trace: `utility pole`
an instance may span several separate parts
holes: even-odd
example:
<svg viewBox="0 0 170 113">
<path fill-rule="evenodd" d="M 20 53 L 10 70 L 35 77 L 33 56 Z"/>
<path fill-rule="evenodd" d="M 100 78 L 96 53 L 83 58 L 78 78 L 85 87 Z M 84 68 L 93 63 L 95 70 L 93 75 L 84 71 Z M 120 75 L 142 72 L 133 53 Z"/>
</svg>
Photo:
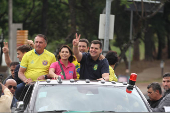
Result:
<svg viewBox="0 0 170 113">
<path fill-rule="evenodd" d="M 13 16 L 13 12 L 12 14 L 13 10 L 12 12 L 13 7 L 12 3 L 13 5 L 13 0 L 8 0 L 8 27 L 9 31 L 8 34 L 9 32 L 8 36 L 9 42 L 8 40 L 9 50 L 9 54 L 12 61 L 14 60 L 12 52 L 14 51 L 13 44 L 15 43 L 12 39 L 12 30 Z"/>
<path fill-rule="evenodd" d="M 112 0 L 106 0 L 106 22 L 105 26 L 106 24 L 105 29 L 104 43 L 103 55 L 105 56 L 107 52 L 109 49 L 109 39 L 110 25 L 110 16 L 111 4 Z"/>
<path fill-rule="evenodd" d="M 19 29 L 21 30 L 23 29 L 22 24 L 23 23 L 13 23 L 13 0 L 8 0 L 8 25 L 9 23 L 8 28 L 9 26 L 8 30 L 9 28 L 8 34 L 9 32 L 8 37 L 9 41 L 8 42 L 9 50 L 9 54 L 12 61 L 18 61 L 16 53 L 16 48 L 17 48 L 16 44 L 17 40 L 16 38 L 17 34 L 17 30 Z"/>
</svg>

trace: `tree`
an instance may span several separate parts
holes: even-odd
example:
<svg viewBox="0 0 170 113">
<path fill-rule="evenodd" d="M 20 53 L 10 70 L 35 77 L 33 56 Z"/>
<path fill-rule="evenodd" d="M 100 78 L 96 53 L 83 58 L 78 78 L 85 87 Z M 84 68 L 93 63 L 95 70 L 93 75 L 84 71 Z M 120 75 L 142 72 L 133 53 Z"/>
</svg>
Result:
<svg viewBox="0 0 170 113">
<path fill-rule="evenodd" d="M 170 58 L 170 17 L 169 19 L 170 13 L 170 6 L 169 8 L 170 2 L 166 2 L 164 8 L 164 13 L 163 17 L 165 21 L 165 27 L 167 40 L 167 44 L 168 48 L 167 46 L 168 50 L 167 48 L 168 55 L 168 58 Z"/>
<path fill-rule="evenodd" d="M 48 28 L 47 24 L 47 20 L 48 16 L 47 17 L 48 7 L 48 0 L 43 0 L 42 13 L 42 20 L 41 18 L 42 21 L 41 26 L 41 30 L 42 32 L 41 33 L 45 35 L 47 35 L 47 26 Z"/>
</svg>

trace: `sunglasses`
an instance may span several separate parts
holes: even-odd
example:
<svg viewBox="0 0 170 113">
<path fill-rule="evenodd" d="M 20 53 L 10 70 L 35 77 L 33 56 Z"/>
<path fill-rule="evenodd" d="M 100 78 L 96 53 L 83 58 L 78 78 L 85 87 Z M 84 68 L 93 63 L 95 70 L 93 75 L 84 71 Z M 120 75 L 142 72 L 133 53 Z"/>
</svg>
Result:
<svg viewBox="0 0 170 113">
<path fill-rule="evenodd" d="M 8 89 L 12 89 L 10 88 L 14 87 L 12 88 L 16 90 L 18 88 L 15 86 L 10 85 L 9 84 Z"/>
</svg>

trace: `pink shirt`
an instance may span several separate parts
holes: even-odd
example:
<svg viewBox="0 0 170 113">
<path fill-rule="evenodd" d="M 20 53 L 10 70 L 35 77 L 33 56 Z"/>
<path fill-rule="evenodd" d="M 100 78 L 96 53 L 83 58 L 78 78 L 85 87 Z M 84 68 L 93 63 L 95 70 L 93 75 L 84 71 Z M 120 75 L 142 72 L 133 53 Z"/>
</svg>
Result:
<svg viewBox="0 0 170 113">
<path fill-rule="evenodd" d="M 66 79 L 74 79 L 72 78 L 76 79 L 77 78 L 75 65 L 72 63 L 71 64 L 68 60 L 68 64 L 66 68 L 65 66 L 61 61 L 61 59 L 59 60 L 62 66 L 65 73 Z M 58 62 L 59 61 L 52 63 L 50 66 L 50 68 L 54 68 L 55 69 L 55 73 L 56 75 L 60 75 L 62 80 L 63 78 L 64 80 L 64 76 L 62 75 L 62 71 Z"/>
</svg>

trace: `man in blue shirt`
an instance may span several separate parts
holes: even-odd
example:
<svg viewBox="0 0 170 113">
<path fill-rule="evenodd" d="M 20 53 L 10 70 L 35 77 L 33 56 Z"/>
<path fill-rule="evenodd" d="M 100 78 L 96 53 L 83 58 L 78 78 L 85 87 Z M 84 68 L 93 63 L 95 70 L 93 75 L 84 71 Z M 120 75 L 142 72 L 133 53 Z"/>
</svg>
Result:
<svg viewBox="0 0 170 113">
<path fill-rule="evenodd" d="M 17 84 L 15 80 L 13 79 L 8 79 L 5 84 L 5 85 L 10 91 L 13 95 L 12 103 L 11 104 L 11 109 L 13 107 L 17 107 L 17 102 L 19 101 L 15 98 L 14 94 L 15 96 L 15 92 L 17 88 Z"/>
<path fill-rule="evenodd" d="M 20 63 L 18 62 L 11 62 L 10 65 L 10 69 L 11 75 L 8 76 L 3 82 L 4 85 L 8 79 L 14 79 L 15 77 L 14 78 L 15 72 L 15 70 L 16 66 Z"/>
<path fill-rule="evenodd" d="M 91 44 L 90 48 L 89 53 L 81 53 L 78 49 L 78 45 L 80 37 L 80 34 L 78 37 L 76 33 L 76 39 L 73 40 L 73 52 L 76 57 L 78 62 L 80 62 L 81 66 L 80 67 L 80 79 L 84 79 L 99 80 L 104 80 L 109 81 L 109 65 L 107 59 L 99 60 L 100 55 L 102 52 L 102 45 L 100 41 L 98 40 L 93 40 L 91 43 Z"/>
</svg>

